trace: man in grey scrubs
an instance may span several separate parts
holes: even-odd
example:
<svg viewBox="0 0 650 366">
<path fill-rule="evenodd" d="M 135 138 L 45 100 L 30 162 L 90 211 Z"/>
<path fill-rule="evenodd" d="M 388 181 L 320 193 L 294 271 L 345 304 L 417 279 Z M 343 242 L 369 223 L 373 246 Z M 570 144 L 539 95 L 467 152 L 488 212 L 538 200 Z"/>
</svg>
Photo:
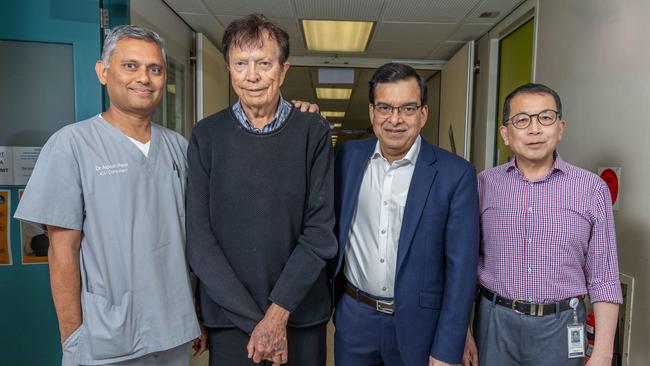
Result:
<svg viewBox="0 0 650 366">
<path fill-rule="evenodd" d="M 50 241 L 49 258 L 52 293 L 63 345 L 63 365 L 188 365 L 190 348 L 188 343 L 200 335 L 184 253 L 184 199 L 186 176 L 186 140 L 175 132 L 151 123 L 150 119 L 161 100 L 166 81 L 165 54 L 162 39 L 154 32 L 135 26 L 121 26 L 115 28 L 106 39 L 101 59 L 96 64 L 96 72 L 101 83 L 106 86 L 110 99 L 108 111 L 87 120 L 69 125 L 56 132 L 44 146 L 16 213 L 15 218 L 46 226 Z"/>
</svg>

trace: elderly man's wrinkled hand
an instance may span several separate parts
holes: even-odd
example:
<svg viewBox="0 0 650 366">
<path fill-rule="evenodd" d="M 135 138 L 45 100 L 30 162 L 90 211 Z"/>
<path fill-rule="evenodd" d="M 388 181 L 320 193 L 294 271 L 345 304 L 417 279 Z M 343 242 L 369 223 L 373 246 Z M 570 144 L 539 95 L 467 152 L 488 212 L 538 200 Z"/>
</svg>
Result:
<svg viewBox="0 0 650 366">
<path fill-rule="evenodd" d="M 267 311 L 265 316 L 257 325 L 253 331 L 247 346 L 248 356 L 253 362 L 258 363 L 264 360 L 272 361 L 274 364 L 285 363 L 288 356 L 288 346 L 287 341 L 286 328 L 289 316 L 289 312 L 276 304 L 272 304 Z"/>
</svg>

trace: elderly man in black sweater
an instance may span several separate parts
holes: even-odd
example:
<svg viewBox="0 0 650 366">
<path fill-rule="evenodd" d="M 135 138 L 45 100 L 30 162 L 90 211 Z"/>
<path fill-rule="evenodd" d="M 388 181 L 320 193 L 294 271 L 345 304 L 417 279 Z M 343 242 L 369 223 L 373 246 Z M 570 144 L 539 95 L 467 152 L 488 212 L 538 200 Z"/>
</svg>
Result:
<svg viewBox="0 0 650 366">
<path fill-rule="evenodd" d="M 325 271 L 326 261 L 336 256 L 337 246 L 333 231 L 333 159 L 328 125 L 318 114 L 301 112 L 282 99 L 279 90 L 289 67 L 287 60 L 289 51 L 288 34 L 259 14 L 232 21 L 225 32 L 222 45 L 233 87 L 239 98 L 234 105 L 199 122 L 194 128 L 188 150 L 189 173 L 187 195 L 187 258 L 199 281 L 199 294 L 202 320 L 208 328 L 210 351 L 210 365 L 236 366 L 262 362 L 308 366 L 325 364 L 326 325 L 331 313 L 331 299 Z"/>
</svg>

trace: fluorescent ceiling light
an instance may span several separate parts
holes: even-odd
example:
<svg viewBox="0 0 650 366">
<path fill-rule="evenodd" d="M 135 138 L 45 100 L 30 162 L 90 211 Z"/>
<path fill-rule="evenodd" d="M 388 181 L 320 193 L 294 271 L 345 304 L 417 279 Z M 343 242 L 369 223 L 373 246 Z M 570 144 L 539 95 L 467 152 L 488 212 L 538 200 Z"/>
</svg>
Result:
<svg viewBox="0 0 650 366">
<path fill-rule="evenodd" d="M 346 21 L 324 20 L 303 20 L 301 21 L 306 41 L 307 48 L 312 51 L 345 52 L 364 52 L 367 48 L 369 39 L 373 28 L 374 22 L 366 21 Z"/>
<path fill-rule="evenodd" d="M 340 128 L 342 127 L 342 123 L 338 122 L 339 123 L 334 123 L 334 128 Z M 334 134 L 333 136 L 335 136 Z"/>
<path fill-rule="evenodd" d="M 343 117 L 345 116 L 345 112 L 333 111 L 322 111 L 321 114 L 322 115 L 325 117 Z"/>
<path fill-rule="evenodd" d="M 339 99 L 341 100 L 350 99 L 350 97 L 352 92 L 352 88 L 316 88 L 316 94 L 318 99 Z"/>
</svg>

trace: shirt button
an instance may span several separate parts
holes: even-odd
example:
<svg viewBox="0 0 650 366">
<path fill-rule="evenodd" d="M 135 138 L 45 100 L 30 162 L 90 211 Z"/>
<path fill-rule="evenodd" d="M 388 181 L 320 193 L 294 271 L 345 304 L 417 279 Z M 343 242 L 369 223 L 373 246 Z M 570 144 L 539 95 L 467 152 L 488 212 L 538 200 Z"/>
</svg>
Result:
<svg viewBox="0 0 650 366">
<path fill-rule="evenodd" d="M 381 234 L 385 234 L 386 232 L 385 228 L 384 230 L 383 228 L 381 231 Z"/>
<path fill-rule="evenodd" d="M 386 291 L 387 289 L 385 285 L 383 288 L 382 286 L 382 291 Z"/>
<path fill-rule="evenodd" d="M 528 209 L 528 212 L 532 212 L 533 210 L 532 206 L 531 208 L 530 206 Z"/>
<path fill-rule="evenodd" d="M 383 201 L 383 205 L 386 206 L 388 205 L 388 202 L 387 201 Z"/>
<path fill-rule="evenodd" d="M 531 244 L 532 243 L 532 239 L 528 238 L 530 239 L 527 239 L 528 244 Z"/>
<path fill-rule="evenodd" d="M 529 297 L 528 300 L 529 303 L 532 303 L 533 301 L 532 297 Z"/>
<path fill-rule="evenodd" d="M 528 267 L 527 270 L 528 273 L 531 273 L 532 272 L 532 268 L 530 267 Z"/>
<path fill-rule="evenodd" d="M 385 260 L 382 258 L 380 259 L 380 263 L 384 263 Z"/>
</svg>

